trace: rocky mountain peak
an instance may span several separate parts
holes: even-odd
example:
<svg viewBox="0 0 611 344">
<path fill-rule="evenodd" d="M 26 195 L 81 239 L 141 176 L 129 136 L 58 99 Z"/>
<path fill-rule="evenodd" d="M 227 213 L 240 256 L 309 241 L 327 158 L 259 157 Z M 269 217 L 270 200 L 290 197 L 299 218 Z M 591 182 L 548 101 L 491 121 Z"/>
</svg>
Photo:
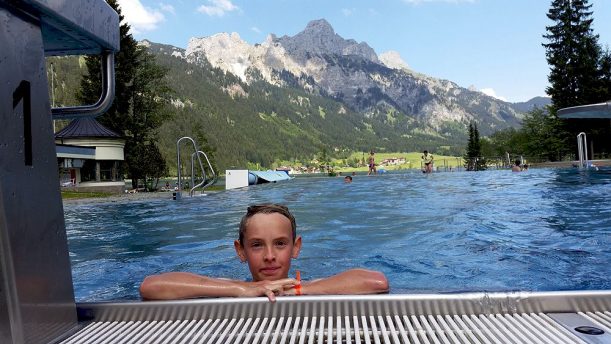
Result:
<svg viewBox="0 0 611 344">
<path fill-rule="evenodd" d="M 334 30 L 330 23 L 324 19 L 320 19 L 316 20 L 313 20 L 308 23 L 306 27 L 302 32 L 303 33 L 314 36 L 329 36 L 335 34 Z"/>
<path fill-rule="evenodd" d="M 304 30 L 295 35 L 278 37 L 271 33 L 264 42 L 251 46 L 236 34 L 225 33 L 191 40 L 185 54 L 186 61 L 196 63 L 206 60 L 213 66 L 234 74 L 247 83 L 260 77 L 274 85 L 300 88 L 308 92 L 323 94 L 341 102 L 354 111 L 370 116 L 400 112 L 432 128 L 439 129 L 449 122 L 467 123 L 476 118 L 483 124 L 480 129 L 484 135 L 497 128 L 518 125 L 519 115 L 509 104 L 498 101 L 479 92 L 474 92 L 460 87 L 454 83 L 422 75 L 410 69 L 397 52 L 384 53 L 378 57 L 374 50 L 364 42 L 359 43 L 352 39 L 343 39 L 324 18 L 310 22 Z"/>
<path fill-rule="evenodd" d="M 382 54 L 380 54 L 379 58 L 381 63 L 382 63 L 386 66 L 393 69 L 402 69 L 409 70 L 409 67 L 405 61 L 401 58 L 400 54 L 396 51 L 389 51 Z"/>
<path fill-rule="evenodd" d="M 292 37 L 286 35 L 279 38 L 275 38 L 275 42 L 280 44 L 286 49 L 287 53 L 293 57 L 298 61 L 305 62 L 313 56 L 336 55 L 355 55 L 374 62 L 378 61 L 377 55 L 373 49 L 364 42 L 358 43 L 352 39 L 345 39 L 336 33 L 331 25 L 324 19 L 317 19 L 309 22 L 304 30 Z"/>
<path fill-rule="evenodd" d="M 219 33 L 208 37 L 194 38 L 190 38 L 186 51 L 186 56 L 189 62 L 197 62 L 201 53 L 214 66 L 230 72 L 244 80 L 246 79 L 246 71 L 251 65 L 249 58 L 253 53 L 254 47 L 250 46 L 246 41 L 242 40 L 238 33 Z"/>
</svg>

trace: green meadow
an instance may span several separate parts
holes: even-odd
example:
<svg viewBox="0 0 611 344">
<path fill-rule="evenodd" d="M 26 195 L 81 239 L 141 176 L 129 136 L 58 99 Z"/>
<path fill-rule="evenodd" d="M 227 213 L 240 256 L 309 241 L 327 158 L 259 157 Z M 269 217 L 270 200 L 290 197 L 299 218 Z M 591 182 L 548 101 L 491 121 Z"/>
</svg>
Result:
<svg viewBox="0 0 611 344">
<path fill-rule="evenodd" d="M 417 169 L 421 169 L 422 161 L 422 152 L 389 152 L 391 153 L 384 152 L 374 154 L 377 169 L 383 169 L 389 171 L 394 170 Z M 336 172 L 355 171 L 368 171 L 367 162 L 370 153 L 360 152 L 354 152 L 346 159 L 332 159 L 331 164 Z M 454 168 L 458 166 L 462 166 L 463 162 L 462 157 L 439 155 L 433 154 L 434 158 L 434 166 L 439 168 L 446 167 L 450 167 Z M 402 159 L 406 161 L 396 165 L 381 165 L 384 160 L 391 159 Z M 344 165 L 344 161 L 349 161 L 354 159 L 358 160 L 362 163 L 357 167 L 352 167 Z"/>
</svg>

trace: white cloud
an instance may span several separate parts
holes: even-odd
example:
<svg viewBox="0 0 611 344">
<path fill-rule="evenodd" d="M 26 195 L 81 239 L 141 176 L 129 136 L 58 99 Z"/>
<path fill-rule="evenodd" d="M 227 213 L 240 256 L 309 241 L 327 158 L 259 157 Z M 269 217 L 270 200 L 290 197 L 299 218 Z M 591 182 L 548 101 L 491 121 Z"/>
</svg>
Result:
<svg viewBox="0 0 611 344">
<path fill-rule="evenodd" d="M 223 16 L 227 12 L 229 12 L 240 9 L 232 3 L 231 0 L 206 0 L 211 5 L 204 5 L 200 6 L 197 10 L 202 13 L 206 14 L 210 16 Z"/>
<path fill-rule="evenodd" d="M 405 2 L 409 4 L 420 5 L 418 4 L 427 3 L 442 2 L 455 4 L 466 3 L 473 3 L 476 1 L 474 0 L 402 0 Z"/>
<path fill-rule="evenodd" d="M 257 33 L 260 34 L 261 32 L 261 31 L 258 27 L 255 26 L 251 27 L 251 29 L 252 31 Z"/>
<path fill-rule="evenodd" d="M 118 0 L 124 19 L 130 26 L 133 34 L 139 34 L 148 31 L 155 30 L 161 22 L 165 21 L 165 17 L 159 10 L 148 8 L 143 6 L 140 0 Z"/>
<path fill-rule="evenodd" d="M 344 16 L 351 16 L 355 11 L 355 9 L 346 8 L 342 8 L 341 11 Z"/>
<path fill-rule="evenodd" d="M 479 91 L 487 95 L 495 98 L 506 102 L 508 101 L 505 97 L 499 96 L 496 93 L 494 89 L 490 88 L 484 88 Z"/>
<path fill-rule="evenodd" d="M 172 5 L 168 4 L 160 3 L 159 5 L 161 10 L 175 15 L 175 9 Z"/>
</svg>

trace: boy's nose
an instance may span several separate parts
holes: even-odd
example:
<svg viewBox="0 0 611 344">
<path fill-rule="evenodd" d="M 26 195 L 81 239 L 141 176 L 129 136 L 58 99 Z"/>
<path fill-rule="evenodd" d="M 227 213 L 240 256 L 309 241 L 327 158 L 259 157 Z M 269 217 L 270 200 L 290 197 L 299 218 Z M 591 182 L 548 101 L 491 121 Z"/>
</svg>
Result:
<svg viewBox="0 0 611 344">
<path fill-rule="evenodd" d="M 268 260 L 272 260 L 275 259 L 275 254 L 272 248 L 270 247 L 266 249 L 264 259 Z"/>
</svg>

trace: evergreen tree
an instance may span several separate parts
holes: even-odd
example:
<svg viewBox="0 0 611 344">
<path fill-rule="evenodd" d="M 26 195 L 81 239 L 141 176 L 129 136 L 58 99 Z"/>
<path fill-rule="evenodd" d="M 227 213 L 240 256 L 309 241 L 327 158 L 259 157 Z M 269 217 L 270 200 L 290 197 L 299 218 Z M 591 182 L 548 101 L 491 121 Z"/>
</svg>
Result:
<svg viewBox="0 0 611 344">
<path fill-rule="evenodd" d="M 611 100 L 611 52 L 607 49 L 602 56 L 600 65 L 601 71 L 601 81 L 600 88 L 598 92 L 601 96 L 601 101 L 607 101 Z"/>
<path fill-rule="evenodd" d="M 544 35 L 548 42 L 543 44 L 546 49 L 546 55 L 550 70 L 548 78 L 550 85 L 545 91 L 552 97 L 553 106 L 548 115 L 553 117 L 549 122 L 554 122 L 557 109 L 606 101 L 611 99 L 609 91 L 609 73 L 610 58 L 608 53 L 603 52 L 598 43 L 599 36 L 593 32 L 592 25 L 593 21 L 590 0 L 554 0 L 547 15 L 555 24 L 546 28 L 548 33 Z M 607 151 L 611 149 L 609 120 L 597 119 L 571 119 L 562 121 L 561 128 L 553 128 L 562 131 L 561 136 L 568 138 L 563 144 L 567 147 L 561 150 L 573 151 L 575 147 L 575 136 L 580 132 L 587 132 L 591 141 L 596 142 L 596 146 L 599 151 Z M 558 147 L 542 147 L 546 152 L 558 151 Z"/>
<path fill-rule="evenodd" d="M 121 134 L 126 141 L 125 158 L 123 169 L 132 180 L 132 186 L 137 188 L 140 180 L 149 177 L 158 178 L 160 171 L 168 170 L 156 144 L 156 130 L 169 117 L 166 105 L 170 90 L 164 79 L 166 70 L 155 63 L 154 57 L 146 51 L 145 47 L 139 46 L 129 32 L 130 26 L 124 22 L 117 0 L 107 0 L 110 6 L 118 12 L 120 21 L 124 23 L 120 27 L 120 50 L 115 56 L 115 97 L 112 105 L 108 111 L 98 119 L 100 123 L 116 132 Z M 100 61 L 98 56 L 87 57 L 86 65 L 89 75 L 82 78 L 77 97 L 81 102 L 91 103 L 96 101 L 101 91 Z"/>
<path fill-rule="evenodd" d="M 481 154 L 481 142 L 476 122 L 471 122 L 468 129 L 469 137 L 465 157 L 464 155 L 465 166 L 468 171 L 486 170 L 486 160 Z"/>
<path fill-rule="evenodd" d="M 561 160 L 570 153 L 570 148 L 566 144 L 571 138 L 567 132 L 563 128 L 564 121 L 554 116 L 549 114 L 549 112 L 539 108 L 535 108 L 526 114 L 523 120 L 523 125 L 520 131 L 529 139 L 521 145 L 522 151 L 514 152 L 517 154 L 524 154 L 530 157 L 536 157 L 543 160 L 554 161 Z"/>
<path fill-rule="evenodd" d="M 593 21 L 591 7 L 587 0 L 554 0 L 547 15 L 549 19 L 553 21 L 554 25 L 546 27 L 548 33 L 544 36 L 549 42 L 542 45 L 546 48 L 546 55 L 550 70 L 549 78 L 550 86 L 545 90 L 552 98 L 553 103 L 556 108 L 561 108 L 598 102 L 599 95 L 595 91 L 598 87 L 600 82 L 599 65 L 601 54 L 601 50 L 598 44 L 598 35 L 594 34 L 591 26 Z"/>
</svg>

